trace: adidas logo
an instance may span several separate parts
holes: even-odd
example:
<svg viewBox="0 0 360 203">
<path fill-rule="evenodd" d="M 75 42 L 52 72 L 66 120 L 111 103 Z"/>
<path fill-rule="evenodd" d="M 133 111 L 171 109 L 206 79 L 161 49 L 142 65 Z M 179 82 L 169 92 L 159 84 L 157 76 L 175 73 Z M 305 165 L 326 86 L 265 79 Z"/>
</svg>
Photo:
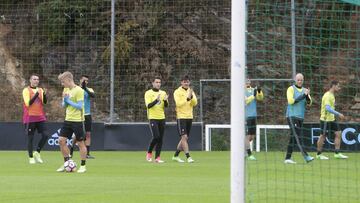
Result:
<svg viewBox="0 0 360 203">
<path fill-rule="evenodd" d="M 50 139 L 48 139 L 48 145 L 53 146 L 59 146 L 59 140 L 58 140 L 60 132 L 60 129 L 59 129 L 53 134 L 52 134 Z M 70 145 L 72 145 L 72 140 L 67 139 L 67 143 L 68 147 Z"/>
</svg>

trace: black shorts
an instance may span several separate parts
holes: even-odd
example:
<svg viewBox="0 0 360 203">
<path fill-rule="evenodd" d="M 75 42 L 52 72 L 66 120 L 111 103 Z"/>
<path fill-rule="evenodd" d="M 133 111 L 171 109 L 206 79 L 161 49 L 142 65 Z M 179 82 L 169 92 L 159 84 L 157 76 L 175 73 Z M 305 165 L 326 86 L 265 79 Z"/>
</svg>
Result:
<svg viewBox="0 0 360 203">
<path fill-rule="evenodd" d="M 27 135 L 34 135 L 36 130 L 39 133 L 45 133 L 46 130 L 45 121 L 42 121 L 38 122 L 34 122 L 26 123 L 25 126 L 25 131 Z"/>
<path fill-rule="evenodd" d="M 65 121 L 63 124 L 62 128 L 61 128 L 59 136 L 69 138 L 67 139 L 72 139 L 72 136 L 74 132 L 77 141 L 81 141 L 85 140 L 85 135 L 83 122 L 75 122 Z"/>
<path fill-rule="evenodd" d="M 246 121 L 247 135 L 255 135 L 256 133 L 256 118 L 248 118 Z"/>
<path fill-rule="evenodd" d="M 342 131 L 341 130 L 338 123 L 335 121 L 325 122 L 327 121 L 320 121 L 321 134 L 326 135 L 324 136 L 330 135 L 338 131 Z"/>
<path fill-rule="evenodd" d="M 150 128 L 153 138 L 158 138 L 162 139 L 163 135 L 164 135 L 165 125 L 165 119 L 150 119 L 149 122 Z"/>
<path fill-rule="evenodd" d="M 91 132 L 92 126 L 92 119 L 91 115 L 85 115 L 85 124 L 84 122 L 85 126 L 85 132 Z"/>
<path fill-rule="evenodd" d="M 192 119 L 177 119 L 177 126 L 179 134 L 179 136 L 185 135 L 186 134 L 189 138 L 191 128 L 192 126 Z"/>
</svg>

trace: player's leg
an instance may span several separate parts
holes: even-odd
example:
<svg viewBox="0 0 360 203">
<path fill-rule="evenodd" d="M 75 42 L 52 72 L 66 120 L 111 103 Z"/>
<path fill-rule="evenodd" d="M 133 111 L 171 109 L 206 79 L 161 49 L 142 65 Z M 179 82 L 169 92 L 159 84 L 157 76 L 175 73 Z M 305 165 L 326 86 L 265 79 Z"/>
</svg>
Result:
<svg viewBox="0 0 360 203">
<path fill-rule="evenodd" d="M 91 133 L 90 131 L 86 131 L 85 134 L 86 140 L 85 138 L 85 143 L 87 150 L 87 158 L 90 159 L 94 159 L 94 157 L 90 155 L 90 151 L 91 139 Z"/>
<path fill-rule="evenodd" d="M 250 133 L 251 123 L 251 119 L 247 119 L 246 122 L 246 135 L 245 144 L 245 148 L 247 152 L 248 157 L 251 156 L 250 143 L 250 137 L 249 139 Z"/>
<path fill-rule="evenodd" d="M 334 157 L 340 159 L 346 159 L 349 157 L 347 156 L 346 156 L 341 153 L 340 154 L 341 138 L 341 131 L 339 126 L 337 122 L 332 122 L 331 127 L 330 125 L 331 131 L 332 132 L 334 132 L 335 136 L 334 140 L 335 148 L 335 153 Z"/>
<path fill-rule="evenodd" d="M 64 158 L 64 162 L 68 161 L 70 159 L 69 154 L 69 150 L 66 144 L 67 140 L 67 137 L 59 136 L 59 142 L 60 150 Z M 64 165 L 61 165 L 57 170 L 57 172 L 62 172 L 66 169 L 64 169 Z"/>
<path fill-rule="evenodd" d="M 155 146 L 158 142 L 158 139 L 160 135 L 158 126 L 158 122 L 156 120 L 150 119 L 149 124 L 150 130 L 152 137 L 151 142 L 149 144 L 147 152 L 146 159 L 149 162 L 153 161 L 152 160 L 152 152 Z"/>
<path fill-rule="evenodd" d="M 181 137 L 183 138 L 183 146 L 184 152 L 186 156 L 188 162 L 190 163 L 194 162 L 194 161 L 190 155 L 189 150 L 189 146 L 188 142 L 190 134 L 190 133 L 192 126 L 192 119 L 187 119 L 186 122 L 186 136 Z"/>
<path fill-rule="evenodd" d="M 61 152 L 64 158 L 64 162 L 65 161 L 69 160 L 70 156 L 69 158 L 69 149 L 66 144 L 67 142 L 67 137 L 59 136 L 59 144 Z"/>
<path fill-rule="evenodd" d="M 182 147 L 182 141 L 180 136 L 180 139 L 177 145 L 177 149 L 172 159 L 173 160 L 179 162 L 184 162 L 183 160 L 179 158 L 179 155 L 181 151 L 184 151 Z"/>
<path fill-rule="evenodd" d="M 81 165 L 78 171 L 76 172 L 81 173 L 82 173 L 86 171 L 86 161 L 87 149 L 85 143 L 85 141 L 83 140 L 79 140 L 77 141 L 79 148 L 79 149 L 81 160 Z"/>
<path fill-rule="evenodd" d="M 160 156 L 162 148 L 164 132 L 165 128 L 165 120 L 161 120 L 159 121 L 158 122 L 158 128 L 159 136 L 157 140 L 158 140 L 158 141 L 155 148 L 156 153 L 155 154 L 155 162 L 160 163 L 164 163 L 163 159 L 162 161 L 160 157 Z"/>
<path fill-rule="evenodd" d="M 250 134 L 249 136 L 248 134 L 247 145 L 247 152 L 248 156 L 247 159 L 253 161 L 257 160 L 256 159 L 256 158 L 252 153 L 250 144 L 254 139 L 255 135 L 254 134 Z"/>
<path fill-rule="evenodd" d="M 82 122 L 76 122 L 74 123 L 73 124 L 73 128 L 76 139 L 79 149 L 81 161 L 81 163 L 80 167 L 77 172 L 79 173 L 83 173 L 86 172 L 86 161 L 87 149 L 85 143 L 85 130 Z"/>
<path fill-rule="evenodd" d="M 302 155 L 307 163 L 313 161 L 314 159 L 313 157 L 309 156 L 305 149 L 304 148 L 302 143 L 299 138 L 302 138 L 303 134 L 303 119 L 293 118 L 289 118 L 291 119 L 289 120 L 294 122 L 295 130 L 294 137 L 298 147 L 299 148 Z"/>
<path fill-rule="evenodd" d="M 64 162 L 68 161 L 70 158 L 69 153 L 69 149 L 67 146 L 67 139 L 71 139 L 72 133 L 73 135 L 73 130 L 70 123 L 65 121 L 62 128 L 61 129 L 59 135 L 59 144 L 60 150 L 64 158 Z M 62 172 L 65 171 L 63 163 L 56 171 L 58 172 Z"/>
<path fill-rule="evenodd" d="M 250 147 L 250 142 L 253 141 L 256 133 L 256 118 L 250 118 L 252 119 L 248 119 L 247 124 L 248 122 L 248 130 L 247 143 L 246 141 L 247 146 L 246 146 L 247 148 L 248 160 L 256 160 L 255 156 L 253 155 L 251 150 Z"/>
<path fill-rule="evenodd" d="M 327 131 L 327 122 L 323 121 L 320 121 L 320 126 L 321 132 L 319 138 L 317 142 L 317 153 L 316 158 L 322 160 L 328 160 L 329 158 L 322 154 L 323 146 L 326 139 Z"/>
<path fill-rule="evenodd" d="M 180 140 L 177 146 L 177 149 L 173 157 L 172 158 L 173 161 L 176 161 L 182 163 L 185 161 L 181 159 L 180 160 L 179 154 L 181 151 L 185 151 L 184 150 L 182 143 L 182 136 L 185 132 L 186 128 L 185 123 L 183 119 L 177 119 L 177 127 L 180 138 Z"/>
<path fill-rule="evenodd" d="M 33 123 L 26 123 L 25 126 L 25 133 L 27 137 L 27 146 L 29 159 L 29 163 L 31 164 L 35 164 L 36 162 L 33 156 L 33 142 L 35 131 L 35 129 Z"/>
<path fill-rule="evenodd" d="M 188 140 L 188 136 L 189 135 L 185 134 L 181 136 L 181 145 L 183 150 L 187 157 L 188 159 L 189 153 L 189 148 L 187 140 Z"/>
<path fill-rule="evenodd" d="M 70 157 L 73 157 L 73 154 L 76 143 L 76 139 L 75 136 L 72 136 L 71 140 L 70 151 Z"/>
<path fill-rule="evenodd" d="M 293 123 L 290 118 L 287 118 L 287 120 L 290 130 L 290 136 L 289 143 L 288 143 L 286 155 L 284 163 L 289 164 L 295 164 L 296 162 L 291 159 L 292 154 L 294 145 L 295 145 L 295 139 L 294 135 L 295 131 L 295 127 Z"/>
<path fill-rule="evenodd" d="M 40 153 L 45 144 L 48 139 L 48 133 L 47 135 L 46 125 L 44 121 L 40 122 L 38 122 L 37 121 L 36 126 L 38 133 L 40 133 L 41 137 L 40 141 L 38 143 L 36 151 L 34 152 L 34 156 L 35 160 L 39 163 L 43 163 L 43 160 L 41 158 Z"/>
<path fill-rule="evenodd" d="M 90 153 L 91 139 L 92 123 L 92 119 L 91 115 L 85 115 L 85 129 L 86 135 L 85 133 L 86 140 L 85 138 L 85 143 L 87 150 L 87 158 L 89 159 L 93 159 L 96 157 L 91 156 Z"/>
</svg>

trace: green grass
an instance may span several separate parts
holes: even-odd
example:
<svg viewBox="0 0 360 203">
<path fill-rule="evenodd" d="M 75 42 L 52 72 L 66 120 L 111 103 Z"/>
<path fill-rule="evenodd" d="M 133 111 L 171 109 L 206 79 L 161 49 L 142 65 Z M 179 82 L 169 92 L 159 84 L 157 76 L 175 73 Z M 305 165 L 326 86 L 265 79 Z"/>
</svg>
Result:
<svg viewBox="0 0 360 203">
<path fill-rule="evenodd" d="M 196 162 L 192 164 L 184 163 L 183 164 L 171 162 L 172 152 L 164 152 L 161 157 L 168 162 L 162 165 L 145 162 L 145 152 L 92 152 L 96 159 L 87 161 L 87 167 L 88 171 L 84 174 L 70 173 L 58 173 L 54 171 L 62 164 L 61 152 L 42 152 L 42 157 L 46 163 L 33 165 L 29 165 L 27 161 L 26 152 L 11 152 L 1 151 L 0 156 L 0 202 L 97 202 L 138 202 L 176 202 L 183 203 L 192 202 L 196 203 L 203 202 L 229 202 L 229 176 L 230 172 L 229 165 L 229 152 L 193 152 L 192 154 Z M 78 154 L 76 151 L 74 161 L 79 162 Z"/>
<path fill-rule="evenodd" d="M 58 173 L 54 171 L 62 164 L 61 152 L 43 152 L 42 157 L 47 162 L 43 164 L 29 165 L 27 161 L 26 152 L 16 152 L 0 151 L 0 202 L 121 202 L 149 203 L 153 202 L 212 203 L 230 202 L 230 171 L 229 152 L 191 152 L 197 163 L 190 164 L 186 163 L 182 164 L 171 162 L 172 152 L 164 152 L 162 156 L 168 163 L 162 164 L 147 163 L 143 152 L 92 152 L 96 159 L 87 161 L 87 170 L 86 174 L 68 173 Z M 284 152 L 270 152 L 266 153 L 256 153 L 257 161 L 247 162 L 246 169 L 246 202 L 359 202 L 360 196 L 360 156 L 356 153 L 349 153 L 349 160 L 337 160 L 332 158 L 332 154 L 326 153 L 331 159 L 327 161 L 316 160 L 308 164 L 304 163 L 298 152 L 294 153 L 294 160 L 299 163 L 295 165 L 283 165 Z M 79 163 L 78 153 L 76 152 L 75 162 Z"/>
<path fill-rule="evenodd" d="M 258 161 L 252 162 L 248 162 L 246 169 L 247 177 L 246 191 L 247 202 L 338 202 L 360 202 L 360 157 L 358 153 L 348 153 L 350 159 L 346 160 L 333 159 L 333 153 L 325 153 L 331 160 L 315 160 L 310 163 L 305 163 L 299 152 L 294 152 L 293 159 L 298 163 L 294 165 L 284 165 L 285 152 L 269 152 L 267 153 L 260 153 L 256 154 Z M 314 156 L 316 153 L 309 153 Z"/>
</svg>

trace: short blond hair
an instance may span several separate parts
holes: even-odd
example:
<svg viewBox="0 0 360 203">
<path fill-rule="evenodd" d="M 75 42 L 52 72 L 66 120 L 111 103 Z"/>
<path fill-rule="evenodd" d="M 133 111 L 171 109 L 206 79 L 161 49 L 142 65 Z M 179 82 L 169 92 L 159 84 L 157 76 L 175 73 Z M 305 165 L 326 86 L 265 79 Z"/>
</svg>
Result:
<svg viewBox="0 0 360 203">
<path fill-rule="evenodd" d="M 60 80 L 69 79 L 73 81 L 73 74 L 71 72 L 67 71 L 62 73 L 58 76 L 59 81 Z"/>
</svg>

